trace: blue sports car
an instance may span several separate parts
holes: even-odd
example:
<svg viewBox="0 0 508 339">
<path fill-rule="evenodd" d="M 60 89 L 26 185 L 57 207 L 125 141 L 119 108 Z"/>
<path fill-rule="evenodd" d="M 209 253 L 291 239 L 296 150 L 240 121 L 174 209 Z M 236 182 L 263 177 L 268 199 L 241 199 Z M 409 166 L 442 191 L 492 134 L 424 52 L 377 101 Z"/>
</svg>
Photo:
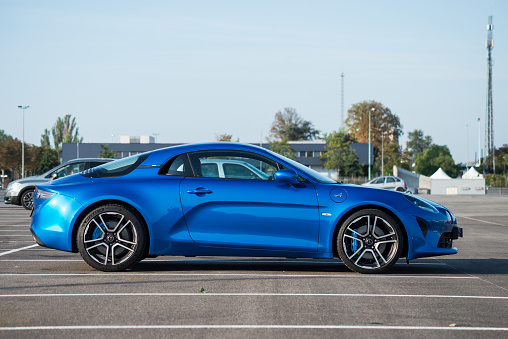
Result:
<svg viewBox="0 0 508 339">
<path fill-rule="evenodd" d="M 118 160 L 86 171 L 37 186 L 34 197 L 31 231 L 38 245 L 66 251 L 78 252 L 90 266 L 103 271 L 125 270 L 145 258 L 162 255 L 338 258 L 351 270 L 363 273 L 379 273 L 387 270 L 401 257 L 409 259 L 458 253 L 452 242 L 462 236 L 462 229 L 457 227 L 454 215 L 446 208 L 429 200 L 398 192 L 337 183 L 298 163 L 265 149 L 247 144 L 227 143 L 205 143 L 166 148 Z"/>
</svg>

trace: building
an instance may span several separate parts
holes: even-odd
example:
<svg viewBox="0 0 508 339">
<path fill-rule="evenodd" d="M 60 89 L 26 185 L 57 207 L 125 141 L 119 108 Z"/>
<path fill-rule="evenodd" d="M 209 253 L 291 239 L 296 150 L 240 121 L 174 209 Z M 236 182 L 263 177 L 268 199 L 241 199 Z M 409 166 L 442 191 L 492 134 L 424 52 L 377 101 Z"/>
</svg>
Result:
<svg viewBox="0 0 508 339">
<path fill-rule="evenodd" d="M 63 143 L 60 155 L 60 161 L 63 162 L 77 158 L 92 157 L 98 157 L 102 150 L 101 144 L 107 144 L 110 150 L 116 152 L 115 158 L 122 158 L 141 153 L 157 149 L 179 145 L 183 143 L 154 143 L 154 138 L 146 136 L 137 137 L 121 136 L 120 143 Z M 322 141 L 290 141 L 289 144 L 295 152 L 296 157 L 296 161 L 322 174 L 331 178 L 337 179 L 337 175 L 336 171 L 323 168 L 322 163 L 319 158 L 325 151 L 326 142 Z M 368 164 L 368 144 L 355 143 L 350 145 L 357 153 L 360 164 Z M 270 143 L 251 143 L 270 150 Z"/>
</svg>

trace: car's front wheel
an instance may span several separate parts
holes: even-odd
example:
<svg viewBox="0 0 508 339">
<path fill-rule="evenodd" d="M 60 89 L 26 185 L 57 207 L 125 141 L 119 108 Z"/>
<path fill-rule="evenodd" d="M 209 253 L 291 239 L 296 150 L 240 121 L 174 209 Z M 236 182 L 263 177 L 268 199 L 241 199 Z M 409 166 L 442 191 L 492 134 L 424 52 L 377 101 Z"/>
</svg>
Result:
<svg viewBox="0 0 508 339">
<path fill-rule="evenodd" d="M 77 245 L 79 252 L 84 260 L 91 266 L 102 271 L 119 271 L 124 270 L 141 260 L 144 253 L 146 241 L 146 233 L 142 223 L 137 216 L 128 209 L 122 206 L 110 204 L 96 208 L 89 213 L 83 220 L 78 229 L 77 238 Z"/>
<path fill-rule="evenodd" d="M 23 193 L 21 197 L 21 204 L 25 209 L 30 210 L 32 209 L 33 203 L 33 197 L 34 189 L 29 189 L 24 192 Z"/>
<path fill-rule="evenodd" d="M 393 218 L 386 213 L 379 210 L 371 209 L 365 209 L 352 214 L 342 225 L 338 233 L 337 242 L 337 251 L 340 258 L 348 268 L 356 272 L 363 273 L 379 273 L 385 271 L 395 264 L 399 258 L 402 252 L 404 239 L 400 228 Z"/>
</svg>

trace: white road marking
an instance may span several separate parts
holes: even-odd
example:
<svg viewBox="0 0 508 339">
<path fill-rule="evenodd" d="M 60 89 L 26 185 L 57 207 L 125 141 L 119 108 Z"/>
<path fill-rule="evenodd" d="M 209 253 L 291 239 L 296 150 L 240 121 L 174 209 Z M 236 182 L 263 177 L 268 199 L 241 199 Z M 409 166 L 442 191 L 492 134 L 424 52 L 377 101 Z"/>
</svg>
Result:
<svg viewBox="0 0 508 339">
<path fill-rule="evenodd" d="M 366 297 L 371 298 L 375 297 L 384 298 L 433 298 L 456 299 L 479 299 L 508 300 L 508 297 L 497 296 L 451 295 L 429 295 L 407 294 L 357 294 L 335 293 L 215 293 L 211 292 L 205 293 L 195 292 L 193 293 L 67 293 L 29 294 L 0 294 L 0 298 L 51 297 L 116 297 L 120 296 L 125 297 L 134 297 L 143 296 L 154 297 L 187 296 L 228 297 L 233 296 L 256 296 L 263 297 L 267 296 L 272 297 L 276 296 L 283 297 Z"/>
<path fill-rule="evenodd" d="M 117 325 L 69 326 L 31 326 L 9 327 L 0 327 L 0 331 L 24 331 L 47 330 L 80 330 L 131 329 L 294 329 L 298 330 L 305 329 L 352 329 L 393 330 L 415 330 L 446 331 L 508 331 L 508 327 L 462 327 L 456 326 L 452 327 L 444 326 L 392 326 L 370 325 L 297 325 L 289 325 Z"/>
<path fill-rule="evenodd" d="M 38 246 L 39 246 L 38 244 L 35 244 L 21 248 L 11 250 L 6 252 L 0 253 L 0 256 L 2 256 L 6 255 L 20 251 L 31 248 Z"/>
<path fill-rule="evenodd" d="M 332 273 L 327 275 L 321 274 L 260 274 L 238 273 L 161 273 L 125 272 L 115 273 L 111 272 L 109 273 L 0 273 L 0 276 L 64 276 L 145 276 L 208 276 L 217 277 L 229 276 L 238 277 L 276 277 L 280 278 L 297 277 L 305 277 L 309 278 L 316 277 L 339 278 L 343 279 L 348 278 L 355 278 L 353 279 L 364 278 L 368 279 L 377 278 L 391 278 L 400 279 L 405 278 L 410 279 L 414 278 L 419 279 L 479 279 L 478 277 L 469 275 L 461 276 L 434 276 L 414 275 L 410 276 L 406 275 L 362 275 L 352 274 L 340 275 L 336 273 Z"/>
<path fill-rule="evenodd" d="M 508 225 L 496 223 L 479 219 L 468 217 L 456 215 L 460 218 L 463 218 L 471 220 L 485 223 L 490 224 L 501 226 L 508 226 Z"/>
</svg>

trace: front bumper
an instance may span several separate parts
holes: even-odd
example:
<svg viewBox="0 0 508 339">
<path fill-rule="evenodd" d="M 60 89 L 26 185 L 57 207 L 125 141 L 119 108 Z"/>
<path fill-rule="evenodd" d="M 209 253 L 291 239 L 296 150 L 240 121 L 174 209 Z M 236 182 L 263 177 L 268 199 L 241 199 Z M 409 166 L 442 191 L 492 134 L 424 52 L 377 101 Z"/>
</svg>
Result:
<svg viewBox="0 0 508 339">
<path fill-rule="evenodd" d="M 4 197 L 4 203 L 7 204 L 20 205 L 19 196 L 18 198 L 17 192 L 7 190 Z"/>
</svg>

